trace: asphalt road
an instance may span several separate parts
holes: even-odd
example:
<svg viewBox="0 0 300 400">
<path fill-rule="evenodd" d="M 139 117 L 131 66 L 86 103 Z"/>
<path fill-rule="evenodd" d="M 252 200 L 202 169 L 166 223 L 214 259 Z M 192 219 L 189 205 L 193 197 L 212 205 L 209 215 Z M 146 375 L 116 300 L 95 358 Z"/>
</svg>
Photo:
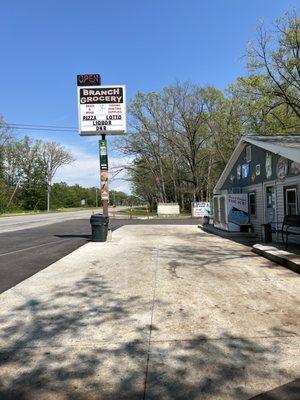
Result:
<svg viewBox="0 0 300 400">
<path fill-rule="evenodd" d="M 80 219 L 89 218 L 93 212 L 102 212 L 102 208 L 95 208 L 93 209 L 86 209 L 74 211 L 44 213 L 10 216 L 0 218 L 0 233 L 39 227 L 42 226 L 60 222 L 73 220 L 76 219 Z M 121 206 L 115 207 L 115 211 L 120 211 L 129 207 Z M 114 208 L 110 207 L 108 212 L 112 213 Z"/>
<path fill-rule="evenodd" d="M 89 218 L 68 220 L 58 223 L 45 225 L 23 230 L 18 229 L 14 231 L 0 233 L 0 294 L 55 262 L 84 244 L 90 239 L 90 230 Z M 190 219 L 140 220 L 118 219 L 111 219 L 111 229 L 114 230 L 126 224 L 198 224 L 197 220 Z"/>
</svg>

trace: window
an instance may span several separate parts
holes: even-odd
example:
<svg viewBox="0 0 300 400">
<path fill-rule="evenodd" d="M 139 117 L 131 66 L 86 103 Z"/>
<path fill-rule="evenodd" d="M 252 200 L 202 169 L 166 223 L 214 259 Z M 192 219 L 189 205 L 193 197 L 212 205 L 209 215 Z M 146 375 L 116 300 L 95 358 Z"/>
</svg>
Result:
<svg viewBox="0 0 300 400">
<path fill-rule="evenodd" d="M 246 161 L 249 162 L 251 161 L 251 145 L 248 145 L 246 148 Z"/>
<path fill-rule="evenodd" d="M 289 188 L 285 188 L 285 215 L 296 215 L 297 213 L 297 188 L 295 187 L 291 187 Z"/>
<path fill-rule="evenodd" d="M 242 193 L 242 192 L 241 188 L 231 187 L 233 188 L 228 189 L 228 194 L 238 194 Z"/>
<path fill-rule="evenodd" d="M 249 211 L 250 215 L 256 215 L 256 194 L 255 192 L 251 192 L 248 197 L 249 201 Z"/>
</svg>

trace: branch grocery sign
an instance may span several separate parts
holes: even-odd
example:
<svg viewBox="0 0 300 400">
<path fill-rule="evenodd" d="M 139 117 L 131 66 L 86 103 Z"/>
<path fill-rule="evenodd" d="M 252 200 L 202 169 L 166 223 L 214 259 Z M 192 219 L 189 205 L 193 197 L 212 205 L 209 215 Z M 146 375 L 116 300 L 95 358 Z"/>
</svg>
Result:
<svg viewBox="0 0 300 400">
<path fill-rule="evenodd" d="M 79 127 L 80 135 L 84 136 L 104 134 L 126 134 L 126 90 L 124 85 L 107 85 L 105 86 L 78 86 L 78 107 Z"/>
</svg>

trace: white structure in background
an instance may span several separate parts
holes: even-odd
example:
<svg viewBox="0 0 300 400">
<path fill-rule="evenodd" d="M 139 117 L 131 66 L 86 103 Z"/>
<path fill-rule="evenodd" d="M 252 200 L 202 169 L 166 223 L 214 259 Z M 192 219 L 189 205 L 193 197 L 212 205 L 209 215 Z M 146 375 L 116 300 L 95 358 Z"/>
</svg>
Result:
<svg viewBox="0 0 300 400">
<path fill-rule="evenodd" d="M 157 210 L 157 212 L 158 216 L 163 217 L 174 216 L 178 216 L 180 213 L 180 208 L 178 203 L 158 203 Z"/>
</svg>

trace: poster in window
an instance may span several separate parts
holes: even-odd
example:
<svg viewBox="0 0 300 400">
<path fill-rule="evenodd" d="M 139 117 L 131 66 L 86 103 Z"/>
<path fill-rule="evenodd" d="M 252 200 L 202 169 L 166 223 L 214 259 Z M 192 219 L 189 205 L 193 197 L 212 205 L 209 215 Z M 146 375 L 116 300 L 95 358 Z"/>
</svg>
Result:
<svg viewBox="0 0 300 400">
<path fill-rule="evenodd" d="M 240 180 L 241 178 L 241 167 L 240 163 L 237 167 L 237 179 Z"/>
<path fill-rule="evenodd" d="M 240 226 L 249 223 L 248 204 L 248 194 L 232 194 L 228 196 L 227 212 L 228 224 L 228 231 L 236 231 L 240 230 Z"/>
<path fill-rule="evenodd" d="M 276 171 L 277 177 L 279 180 L 283 180 L 286 178 L 288 171 L 288 161 L 286 158 L 282 157 L 281 157 L 278 159 Z"/>
<path fill-rule="evenodd" d="M 266 153 L 265 168 L 266 173 L 266 177 L 267 179 L 271 178 L 272 174 L 272 155 L 270 153 Z"/>
<path fill-rule="evenodd" d="M 242 165 L 242 178 L 247 178 L 249 175 L 249 165 L 250 164 L 246 163 Z"/>
</svg>

